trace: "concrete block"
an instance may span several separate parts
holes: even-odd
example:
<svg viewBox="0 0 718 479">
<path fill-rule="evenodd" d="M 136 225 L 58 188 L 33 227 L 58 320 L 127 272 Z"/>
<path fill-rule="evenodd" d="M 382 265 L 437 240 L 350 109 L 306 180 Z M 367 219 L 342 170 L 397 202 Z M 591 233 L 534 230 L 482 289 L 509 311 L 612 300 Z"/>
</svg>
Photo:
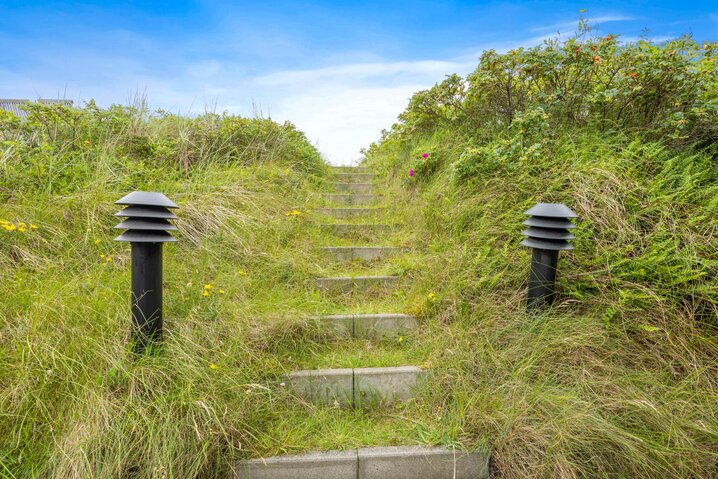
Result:
<svg viewBox="0 0 718 479">
<path fill-rule="evenodd" d="M 385 224 L 323 224 L 319 226 L 321 229 L 339 236 L 347 236 L 370 237 L 374 238 L 379 234 L 385 234 L 392 230 L 391 225 Z"/>
<path fill-rule="evenodd" d="M 417 319 L 411 316 L 403 314 L 361 314 L 353 316 L 353 336 L 358 337 L 393 336 L 409 333 L 417 329 L 419 325 Z"/>
<path fill-rule="evenodd" d="M 243 461 L 239 462 L 234 468 L 234 478 L 241 479 L 357 479 L 358 462 L 357 457 L 357 450 L 349 451 L 332 451 L 294 455 L 281 456 Z"/>
<path fill-rule="evenodd" d="M 354 405 L 358 407 L 364 407 L 399 401 L 406 401 L 412 396 L 425 374 L 418 366 L 401 366 L 399 367 L 362 368 L 354 368 Z"/>
<path fill-rule="evenodd" d="M 332 167 L 332 171 L 336 173 L 369 173 L 372 169 L 368 167 L 354 166 L 336 166 Z"/>
<path fill-rule="evenodd" d="M 392 287 L 398 279 L 398 276 L 357 276 L 355 277 L 339 277 L 317 278 L 315 281 L 318 289 L 329 292 L 348 292 L 360 290 L 368 290 Z"/>
<path fill-rule="evenodd" d="M 348 406 L 352 405 L 353 401 L 353 370 L 348 368 L 346 369 L 324 369 L 297 371 L 290 373 L 286 380 L 296 395 L 314 404 Z"/>
<path fill-rule="evenodd" d="M 384 211 L 384 208 L 319 208 L 314 210 L 318 213 L 330 216 L 336 218 L 348 218 L 366 215 L 375 215 Z"/>
<path fill-rule="evenodd" d="M 369 448 L 358 449 L 358 479 L 485 479 L 489 477 L 489 454 L 480 452 L 469 453 L 460 451 L 454 451 L 439 447 L 433 448 L 428 448 L 417 446 Z"/>
<path fill-rule="evenodd" d="M 354 183 L 368 183 L 375 179 L 375 173 L 348 173 L 334 173 L 333 177 L 337 182 Z"/>
<path fill-rule="evenodd" d="M 358 260 L 367 261 L 371 261 L 396 255 L 407 250 L 406 249 L 397 247 L 371 246 L 339 246 L 337 247 L 325 247 L 321 248 L 327 253 L 330 254 L 338 259 L 346 261 Z"/>
<path fill-rule="evenodd" d="M 329 185 L 332 190 L 339 192 L 345 192 L 360 193 L 367 194 L 373 191 L 373 183 L 330 183 Z"/>
<path fill-rule="evenodd" d="M 354 205 L 368 205 L 376 203 L 382 196 L 369 194 L 324 194 L 323 197 L 326 202 L 341 205 L 345 205 L 349 206 Z"/>
<path fill-rule="evenodd" d="M 412 316 L 401 314 L 360 314 L 356 315 L 328 315 L 317 318 L 320 323 L 324 324 L 336 334 L 340 336 L 351 336 L 364 338 L 388 336 L 395 336 L 412 332 L 418 328 L 418 321 Z"/>
<path fill-rule="evenodd" d="M 326 324 L 331 329 L 333 333 L 339 336 L 347 336 L 351 337 L 354 336 L 354 315 L 328 315 L 318 318 L 321 324 Z"/>
</svg>

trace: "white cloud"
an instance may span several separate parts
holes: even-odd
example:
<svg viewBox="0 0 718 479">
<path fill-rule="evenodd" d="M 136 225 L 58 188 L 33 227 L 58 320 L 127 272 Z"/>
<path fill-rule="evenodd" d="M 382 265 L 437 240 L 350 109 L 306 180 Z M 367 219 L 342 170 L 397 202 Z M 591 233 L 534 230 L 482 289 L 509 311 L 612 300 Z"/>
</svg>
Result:
<svg viewBox="0 0 718 479">
<path fill-rule="evenodd" d="M 539 36 L 522 42 L 504 42 L 477 47 L 452 58 L 408 61 L 373 61 L 374 55 L 353 55 L 360 60 L 310 69 L 303 68 L 255 73 L 249 73 L 241 62 L 208 58 L 187 62 L 178 55 L 169 54 L 161 57 L 161 63 L 151 62 L 154 52 L 163 50 L 159 45 L 147 44 L 146 49 L 152 51 L 152 55 L 126 57 L 117 52 L 98 51 L 90 46 L 76 48 L 68 61 L 51 51 L 41 50 L 31 52 L 33 60 L 23 70 L 0 69 L 0 96 L 33 98 L 65 96 L 78 102 L 95 98 L 100 105 L 107 106 L 112 103 L 131 103 L 135 95 L 145 95 L 151 106 L 185 114 L 227 111 L 244 115 L 260 114 L 281 121 L 290 120 L 314 142 L 331 163 L 348 164 L 359 158 L 360 150 L 379 138 L 381 129 L 389 128 L 404 109 L 413 93 L 431 86 L 451 73 L 467 74 L 475 68 L 481 51 L 488 48 L 504 51 L 512 48 L 540 43 L 547 36 Z"/>
<path fill-rule="evenodd" d="M 578 24 L 578 20 L 563 22 L 550 25 L 537 27 L 530 29 L 533 32 L 555 32 L 559 31 L 564 32 L 572 32 L 577 30 Z M 608 15 L 590 18 L 587 18 L 588 24 L 591 26 L 601 25 L 606 23 L 628 21 L 634 20 L 637 18 L 621 15 Z"/>
</svg>

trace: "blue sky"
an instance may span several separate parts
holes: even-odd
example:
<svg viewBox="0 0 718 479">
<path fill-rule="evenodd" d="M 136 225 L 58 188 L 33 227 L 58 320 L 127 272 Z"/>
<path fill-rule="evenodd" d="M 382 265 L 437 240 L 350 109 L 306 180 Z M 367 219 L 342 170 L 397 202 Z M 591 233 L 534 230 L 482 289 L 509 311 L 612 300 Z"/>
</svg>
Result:
<svg viewBox="0 0 718 479">
<path fill-rule="evenodd" d="M 200 113 L 206 109 L 250 115 L 257 113 L 297 124 L 333 163 L 349 163 L 358 158 L 360 149 L 379 137 L 380 129 L 390 127 L 414 91 L 430 86 L 452 72 L 465 74 L 473 70 L 483 49 L 505 50 L 519 46 L 531 46 L 560 31 L 565 36 L 574 31 L 581 10 L 599 32 L 621 34 L 625 41 L 647 36 L 658 41 L 691 32 L 698 40 L 718 41 L 718 2 L 699 1 L 573 2 L 564 1 L 488 2 L 303 2 L 187 1 L 69 2 L 0 0 L 0 98 L 64 97 L 80 102 L 94 97 L 101 106 L 128 102 L 136 93 L 145 94 L 151 106 L 183 113 Z"/>
</svg>

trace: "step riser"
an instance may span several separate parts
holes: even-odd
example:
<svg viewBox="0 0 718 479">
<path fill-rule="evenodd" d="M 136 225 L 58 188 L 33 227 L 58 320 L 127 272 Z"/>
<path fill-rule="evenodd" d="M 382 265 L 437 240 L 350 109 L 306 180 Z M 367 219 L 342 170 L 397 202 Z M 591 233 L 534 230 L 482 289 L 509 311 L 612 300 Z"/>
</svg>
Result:
<svg viewBox="0 0 718 479">
<path fill-rule="evenodd" d="M 387 337 L 394 337 L 409 334 L 417 330 L 419 326 L 418 322 L 415 317 L 399 314 L 377 314 L 375 315 L 339 315 L 325 316 L 318 318 L 319 322 L 339 336 L 362 338 Z"/>
<path fill-rule="evenodd" d="M 339 260 L 346 261 L 352 261 L 356 260 L 365 261 L 374 261 L 380 259 L 392 257 L 397 255 L 405 251 L 403 248 L 385 247 L 327 247 L 322 248 L 325 253 Z"/>
<path fill-rule="evenodd" d="M 338 183 L 369 183 L 373 181 L 376 176 L 372 173 L 334 173 L 333 176 L 333 180 Z"/>
<path fill-rule="evenodd" d="M 352 173 L 356 174 L 357 173 L 370 173 L 372 168 L 366 167 L 354 167 L 347 166 L 343 167 L 332 167 L 332 173 Z"/>
<path fill-rule="evenodd" d="M 381 196 L 368 194 L 325 194 L 323 197 L 327 203 L 344 206 L 353 206 L 357 205 L 361 206 L 374 204 L 378 202 Z"/>
<path fill-rule="evenodd" d="M 387 289 L 393 287 L 397 283 L 398 277 L 389 276 L 385 277 L 366 277 L 344 278 L 316 278 L 316 287 L 321 290 L 327 292 L 341 293 L 358 292 Z"/>
<path fill-rule="evenodd" d="M 235 467 L 234 477 L 238 479 L 427 479 L 487 479 L 489 475 L 489 453 L 454 451 L 438 447 L 400 446 L 367 448 L 349 451 L 331 451 L 242 461 Z"/>
<path fill-rule="evenodd" d="M 413 366 L 404 367 L 368 368 L 320 370 L 299 371 L 290 374 L 285 380 L 297 396 L 313 404 L 346 407 L 376 407 L 400 401 L 406 401 L 412 397 L 416 389 L 422 386 L 426 377 L 425 371 Z"/>
<path fill-rule="evenodd" d="M 373 190 L 373 184 L 357 183 L 330 183 L 332 189 L 337 192 L 352 193 L 367 194 L 371 194 Z"/>
<path fill-rule="evenodd" d="M 336 208 L 338 209 L 330 208 L 321 208 L 315 210 L 317 213 L 327 215 L 334 218 L 342 219 L 366 216 L 376 215 L 383 212 L 383 209 L 379 208 Z"/>
<path fill-rule="evenodd" d="M 365 225 L 355 224 L 325 224 L 320 226 L 325 231 L 338 236 L 354 236 L 360 238 L 369 238 L 376 239 L 377 235 L 390 233 L 392 229 L 391 225 L 381 224 L 369 224 Z"/>
</svg>

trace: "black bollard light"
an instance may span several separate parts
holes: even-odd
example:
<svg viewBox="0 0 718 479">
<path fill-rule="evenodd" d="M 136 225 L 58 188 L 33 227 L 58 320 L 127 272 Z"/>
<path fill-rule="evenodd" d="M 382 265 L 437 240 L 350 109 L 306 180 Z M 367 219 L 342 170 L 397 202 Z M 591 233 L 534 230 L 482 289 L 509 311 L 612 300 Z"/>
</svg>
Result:
<svg viewBox="0 0 718 479">
<path fill-rule="evenodd" d="M 527 237 L 520 243 L 533 249 L 531 267 L 528 284 L 528 292 L 527 309 L 532 310 L 545 308 L 553 303 L 555 296 L 555 283 L 559 251 L 575 249 L 568 241 L 576 237 L 568 230 L 577 227 L 568 219 L 578 217 L 575 213 L 564 204 L 554 203 L 537 203 L 535 206 L 525 212 L 530 218 L 522 223 L 529 227 L 521 233 Z"/>
<path fill-rule="evenodd" d="M 127 218 L 114 228 L 127 229 L 114 240 L 131 243 L 131 266 L 132 288 L 131 306 L 132 312 L 132 346 L 135 353 L 141 354 L 149 347 L 161 340 L 163 327 L 162 298 L 162 243 L 178 241 L 166 231 L 178 229 L 167 220 L 178 219 L 169 209 L 179 207 L 162 193 L 135 191 L 117 201 L 115 204 L 126 205 L 125 209 L 119 212 L 115 216 Z"/>
</svg>

